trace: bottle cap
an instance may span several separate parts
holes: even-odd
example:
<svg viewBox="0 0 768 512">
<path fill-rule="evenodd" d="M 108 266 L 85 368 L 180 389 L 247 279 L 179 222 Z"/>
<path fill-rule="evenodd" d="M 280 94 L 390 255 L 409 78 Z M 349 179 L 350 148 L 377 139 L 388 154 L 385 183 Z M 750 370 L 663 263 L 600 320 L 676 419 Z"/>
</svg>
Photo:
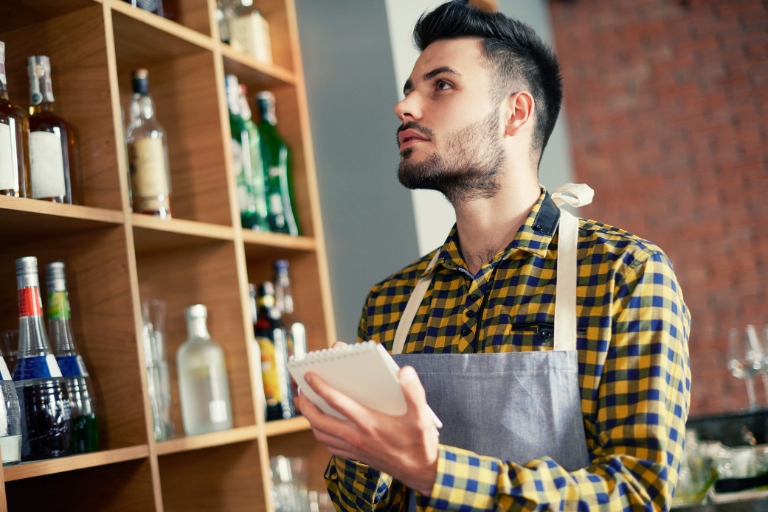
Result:
<svg viewBox="0 0 768 512">
<path fill-rule="evenodd" d="M 146 95 L 148 94 L 148 71 L 143 68 L 132 71 L 132 85 L 133 93 L 137 94 Z"/>
<path fill-rule="evenodd" d="M 33 106 L 46 102 L 54 102 L 52 90 L 50 58 L 41 54 L 40 56 L 30 56 L 28 59 L 28 72 L 30 83 L 30 100 Z"/>
<path fill-rule="evenodd" d="M 200 304 L 196 304 L 186 308 L 185 313 L 187 320 L 197 319 L 202 318 L 207 318 L 207 309 L 205 305 Z"/>
<path fill-rule="evenodd" d="M 286 259 L 279 259 L 274 262 L 274 266 L 276 270 L 287 270 L 289 267 L 289 261 Z"/>
<path fill-rule="evenodd" d="M 38 269 L 37 262 L 37 258 L 33 256 L 29 256 L 27 257 L 20 258 L 15 261 L 17 278 L 17 285 L 18 289 L 21 289 L 29 287 L 39 287 Z"/>
<path fill-rule="evenodd" d="M 65 263 L 58 261 L 60 262 L 54 262 L 46 265 L 46 283 L 48 292 L 66 291 Z"/>
<path fill-rule="evenodd" d="M 256 94 L 256 102 L 260 112 L 261 118 L 267 120 L 270 124 L 275 125 L 277 124 L 277 120 L 275 110 L 276 99 L 273 93 L 269 91 L 262 91 Z"/>
</svg>

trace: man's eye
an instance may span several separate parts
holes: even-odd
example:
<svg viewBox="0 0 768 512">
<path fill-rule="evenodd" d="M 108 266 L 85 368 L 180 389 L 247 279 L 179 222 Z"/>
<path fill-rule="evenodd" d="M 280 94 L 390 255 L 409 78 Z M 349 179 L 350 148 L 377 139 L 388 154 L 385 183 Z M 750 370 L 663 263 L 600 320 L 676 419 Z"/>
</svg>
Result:
<svg viewBox="0 0 768 512">
<path fill-rule="evenodd" d="M 451 84 L 445 81 L 441 80 L 437 82 L 437 89 L 440 90 L 445 90 L 451 88 Z"/>
</svg>

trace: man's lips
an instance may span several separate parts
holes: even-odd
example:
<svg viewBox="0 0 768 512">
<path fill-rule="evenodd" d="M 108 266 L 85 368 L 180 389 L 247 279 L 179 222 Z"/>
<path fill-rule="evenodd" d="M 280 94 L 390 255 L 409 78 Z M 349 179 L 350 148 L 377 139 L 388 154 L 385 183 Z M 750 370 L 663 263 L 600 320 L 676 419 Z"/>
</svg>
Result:
<svg viewBox="0 0 768 512">
<path fill-rule="evenodd" d="M 398 133 L 399 149 L 401 150 L 405 148 L 420 142 L 428 141 L 429 139 L 416 130 L 411 129 L 407 129 L 402 131 Z"/>
</svg>

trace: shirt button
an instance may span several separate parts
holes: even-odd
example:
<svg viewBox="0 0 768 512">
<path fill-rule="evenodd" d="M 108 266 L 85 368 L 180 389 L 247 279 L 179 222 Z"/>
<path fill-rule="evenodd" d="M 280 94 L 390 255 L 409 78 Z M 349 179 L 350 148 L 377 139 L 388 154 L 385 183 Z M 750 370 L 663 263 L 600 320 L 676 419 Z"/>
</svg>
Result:
<svg viewBox="0 0 768 512">
<path fill-rule="evenodd" d="M 540 335 L 543 340 L 547 340 L 552 337 L 552 333 L 550 330 L 546 329 L 540 332 Z"/>
<path fill-rule="evenodd" d="M 543 231 L 543 229 L 541 225 L 539 224 L 534 224 L 533 228 L 535 231 L 539 231 L 539 232 Z"/>
<path fill-rule="evenodd" d="M 370 473 L 364 473 L 364 475 L 363 475 L 366 479 L 370 479 L 372 478 Z"/>
<path fill-rule="evenodd" d="M 468 318 L 473 318 L 475 316 L 475 312 L 473 310 L 469 310 L 465 313 Z"/>
<path fill-rule="evenodd" d="M 461 331 L 462 336 L 466 337 L 467 336 L 469 335 L 471 331 L 470 330 L 468 327 L 463 327 Z"/>
<path fill-rule="evenodd" d="M 469 297 L 469 298 L 472 302 L 476 302 L 480 297 L 476 294 L 471 294 Z"/>
</svg>

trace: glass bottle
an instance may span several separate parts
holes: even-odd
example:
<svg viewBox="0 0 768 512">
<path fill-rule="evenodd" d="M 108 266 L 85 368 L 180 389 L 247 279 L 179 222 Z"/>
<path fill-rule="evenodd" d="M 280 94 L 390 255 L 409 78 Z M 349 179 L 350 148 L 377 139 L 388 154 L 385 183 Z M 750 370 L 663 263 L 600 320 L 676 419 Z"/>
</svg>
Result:
<svg viewBox="0 0 768 512">
<path fill-rule="evenodd" d="M 255 231 L 262 231 L 266 232 L 270 230 L 268 219 L 268 211 L 265 184 L 264 165 L 261 150 L 261 141 L 257 126 L 252 120 L 252 112 L 248 103 L 247 96 L 247 86 L 240 83 L 239 90 L 239 96 L 240 116 L 243 120 L 246 129 L 248 133 L 251 167 L 250 174 L 250 179 L 251 191 L 255 208 L 255 221 L 251 228 Z"/>
<path fill-rule="evenodd" d="M 280 310 L 283 317 L 293 315 L 294 311 L 294 302 L 292 296 L 289 272 L 289 261 L 285 259 L 280 259 L 275 261 L 274 265 L 275 277 L 275 289 L 276 307 Z M 292 321 L 287 331 L 287 347 L 288 357 L 303 357 L 307 352 L 307 345 L 306 330 L 304 324 L 299 321 Z M 293 396 L 297 396 L 298 392 L 298 386 L 291 378 L 290 383 Z"/>
<path fill-rule="evenodd" d="M 29 146 L 32 198 L 55 202 L 72 204 L 77 202 L 77 176 L 75 131 L 63 118 L 54 113 L 54 99 L 52 90 L 51 67 L 49 58 L 45 56 L 30 56 L 28 60 L 28 71 L 30 82 Z"/>
<path fill-rule="evenodd" d="M 258 317 L 257 295 L 255 285 L 249 282 L 249 302 L 252 322 L 254 327 L 254 338 L 251 342 L 250 361 L 252 368 L 252 372 L 255 383 L 254 385 L 257 401 L 264 416 L 265 420 L 267 416 L 266 407 L 266 399 L 264 389 L 262 369 L 262 360 L 261 347 L 256 336 L 256 325 Z"/>
<path fill-rule="evenodd" d="M 16 391 L 14 384 L 7 366 L 3 357 L 0 357 L 0 391 L 2 402 L 0 405 L 0 450 L 2 453 L 2 463 L 4 466 L 14 464 L 20 462 L 22 437 L 21 432 L 20 409 Z"/>
<path fill-rule="evenodd" d="M 270 229 L 275 232 L 288 234 L 295 236 L 299 235 L 298 223 L 293 205 L 295 204 L 293 197 L 291 180 L 292 166 L 292 159 L 290 150 L 276 130 L 277 119 L 275 113 L 275 97 L 270 91 L 263 91 L 257 94 L 257 103 L 260 115 L 258 128 L 261 139 L 262 156 L 265 162 L 264 166 L 266 179 L 266 191 L 268 202 Z"/>
<path fill-rule="evenodd" d="M 282 323 L 280 310 L 275 307 L 274 286 L 270 281 L 260 284 L 258 291 L 258 305 L 257 320 L 254 327 L 255 335 L 261 350 L 263 384 L 266 402 L 267 420 L 287 419 L 295 416 L 289 376 L 286 365 L 288 357 L 287 348 L 286 331 Z"/>
<path fill-rule="evenodd" d="M 148 93 L 148 70 L 139 69 L 132 72 L 132 85 L 133 93 L 129 109 L 129 120 L 126 130 L 126 141 L 129 163 L 132 207 L 134 212 L 153 215 L 163 218 L 171 218 L 170 198 L 172 193 L 169 166 L 167 143 L 164 130 L 156 120 L 153 100 Z"/>
<path fill-rule="evenodd" d="M 10 102 L 8 94 L 5 67 L 5 44 L 0 40 L 0 195 L 19 197 L 28 197 L 32 194 L 29 190 L 29 168 L 28 135 L 29 128 L 27 114 L 22 108 Z"/>
<path fill-rule="evenodd" d="M 48 319 L 54 353 L 61 372 L 66 381 L 71 410 L 71 453 L 75 454 L 95 452 L 98 446 L 98 424 L 94 399 L 91 392 L 93 388 L 83 360 L 76 347 L 71 327 L 71 315 L 66 284 L 65 267 L 64 262 L 54 262 L 46 265 L 46 280 L 48 295 Z"/>
<path fill-rule="evenodd" d="M 163 441 L 169 438 L 166 425 L 163 419 L 162 379 L 159 366 L 156 357 L 155 343 L 156 341 L 152 322 L 151 321 L 147 302 L 142 302 L 142 344 L 144 349 L 145 361 L 147 373 L 147 390 L 150 400 L 150 405 L 153 423 L 153 434 L 157 442 Z"/>
<path fill-rule="evenodd" d="M 253 167 L 251 146 L 258 142 L 251 139 L 251 135 L 241 115 L 241 107 L 239 97 L 240 92 L 237 76 L 229 74 L 225 76 L 225 85 L 229 114 L 232 152 L 237 192 L 237 197 L 242 226 L 250 230 L 258 225 L 258 219 L 252 187 L 253 179 Z"/>
<path fill-rule="evenodd" d="M 27 461 L 65 456 L 69 454 L 71 433 L 70 406 L 66 385 L 57 362 L 50 349 L 44 323 L 36 257 L 25 257 L 16 260 L 17 283 L 19 303 L 19 336 L 18 359 L 13 375 L 19 401 L 22 433 L 22 460 Z"/>
<path fill-rule="evenodd" d="M 177 362 L 181 405 L 184 431 L 189 436 L 229 429 L 233 426 L 230 395 L 223 348 L 209 336 L 206 324 L 207 309 L 204 305 L 198 304 L 188 307 L 185 311 L 187 321 L 189 337 L 177 352 Z"/>
<path fill-rule="evenodd" d="M 176 0 L 123 0 L 126 2 L 131 4 L 134 8 L 141 8 L 141 9 L 173 21 L 178 21 L 177 10 L 178 12 L 178 6 Z"/>
</svg>

